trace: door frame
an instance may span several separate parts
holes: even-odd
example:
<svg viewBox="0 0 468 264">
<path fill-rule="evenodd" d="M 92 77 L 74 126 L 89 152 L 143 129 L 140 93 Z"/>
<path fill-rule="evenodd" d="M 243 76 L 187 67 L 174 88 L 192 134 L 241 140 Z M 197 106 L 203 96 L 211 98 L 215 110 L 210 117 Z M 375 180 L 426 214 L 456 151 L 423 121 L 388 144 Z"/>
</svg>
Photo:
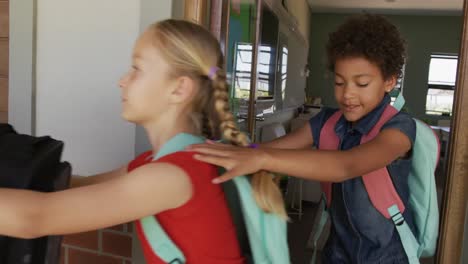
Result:
<svg viewBox="0 0 468 264">
<path fill-rule="evenodd" d="M 464 0 L 463 13 L 463 22 L 459 55 L 457 79 L 454 100 L 448 156 L 447 176 L 443 200 L 441 216 L 441 223 L 437 251 L 437 263 L 461 263 L 463 242 L 465 231 L 465 217 L 467 205 L 468 159 L 468 56 L 468 0 Z"/>
</svg>

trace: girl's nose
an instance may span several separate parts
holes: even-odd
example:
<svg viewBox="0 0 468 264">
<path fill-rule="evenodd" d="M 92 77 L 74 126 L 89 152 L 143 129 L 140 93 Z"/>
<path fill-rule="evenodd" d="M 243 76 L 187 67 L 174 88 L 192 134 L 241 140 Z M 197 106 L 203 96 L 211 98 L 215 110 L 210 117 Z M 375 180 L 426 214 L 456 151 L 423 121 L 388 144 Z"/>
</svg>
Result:
<svg viewBox="0 0 468 264">
<path fill-rule="evenodd" d="M 127 86 L 128 80 L 128 73 L 125 74 L 125 75 L 121 77 L 118 83 L 120 88 L 125 88 Z"/>
</svg>

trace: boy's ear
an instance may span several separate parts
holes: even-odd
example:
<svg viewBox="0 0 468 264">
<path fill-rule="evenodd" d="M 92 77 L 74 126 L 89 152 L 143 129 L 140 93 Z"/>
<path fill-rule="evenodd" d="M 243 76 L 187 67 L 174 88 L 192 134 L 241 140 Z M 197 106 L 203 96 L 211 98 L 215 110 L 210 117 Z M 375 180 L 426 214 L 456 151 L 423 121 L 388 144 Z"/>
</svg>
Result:
<svg viewBox="0 0 468 264">
<path fill-rule="evenodd" d="M 385 80 L 384 84 L 384 88 L 385 92 L 389 93 L 389 92 L 393 90 L 393 89 L 397 83 L 397 78 L 398 80 L 397 76 L 391 76 L 391 77 L 386 80 Z"/>
<path fill-rule="evenodd" d="M 169 98 L 170 98 L 171 103 L 182 103 L 188 100 L 190 100 L 195 90 L 196 86 L 195 82 L 193 79 L 186 76 L 182 76 L 176 79 Z"/>
</svg>

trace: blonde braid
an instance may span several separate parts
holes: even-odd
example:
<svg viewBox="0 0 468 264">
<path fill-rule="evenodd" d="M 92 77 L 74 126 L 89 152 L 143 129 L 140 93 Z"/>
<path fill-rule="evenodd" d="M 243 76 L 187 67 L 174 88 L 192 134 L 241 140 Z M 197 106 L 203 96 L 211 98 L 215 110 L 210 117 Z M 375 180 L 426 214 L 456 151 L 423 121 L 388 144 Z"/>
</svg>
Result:
<svg viewBox="0 0 468 264">
<path fill-rule="evenodd" d="M 223 138 L 231 142 L 233 145 L 245 147 L 249 145 L 248 138 L 245 133 L 239 131 L 235 122 L 234 117 L 229 108 L 229 98 L 227 89 L 225 73 L 219 70 L 213 79 L 214 109 L 218 115 L 220 123 L 219 128 Z M 261 171 L 254 174 L 251 181 L 255 199 L 257 203 L 265 212 L 277 214 L 283 218 L 288 219 L 280 189 L 274 180 L 275 177 L 270 173 L 265 171 Z"/>
<path fill-rule="evenodd" d="M 215 127 L 212 120 L 209 118 L 210 114 L 205 111 L 203 111 L 203 128 L 202 133 L 206 138 L 211 139 L 217 139 L 218 137 Z"/>
</svg>

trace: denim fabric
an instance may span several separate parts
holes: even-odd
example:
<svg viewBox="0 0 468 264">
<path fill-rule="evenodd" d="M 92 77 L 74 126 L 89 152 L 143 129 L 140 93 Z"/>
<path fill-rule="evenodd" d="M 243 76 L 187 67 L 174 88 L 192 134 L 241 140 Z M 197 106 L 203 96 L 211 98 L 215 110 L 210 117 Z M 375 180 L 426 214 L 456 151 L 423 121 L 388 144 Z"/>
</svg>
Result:
<svg viewBox="0 0 468 264">
<path fill-rule="evenodd" d="M 393 222 L 382 215 L 374 208 L 370 200 L 361 177 L 357 175 L 355 178 L 339 183 L 332 184 L 332 202 L 329 209 L 332 223 L 331 234 L 323 253 L 323 263 L 408 263 L 404 250 Z M 353 125 L 342 117 L 336 123 L 335 131 L 340 140 L 340 150 L 347 150 L 359 145 L 362 136 L 368 133 L 380 118 L 385 108 L 390 102 L 390 98 L 387 94 L 376 108 Z M 407 208 L 403 215 L 412 230 L 415 230 L 411 209 L 408 205 L 409 192 L 407 180 L 411 165 L 411 154 L 407 157 L 398 159 L 387 166 L 390 175 L 396 190 Z M 409 138 L 412 144 L 415 140 L 416 126 L 414 121 L 408 114 L 400 112 L 396 115 L 383 126 L 381 130 L 390 128 L 399 130 Z M 338 110 L 326 108 L 310 120 L 310 124 L 313 136 L 314 144 L 319 149 L 320 131 L 328 118 Z"/>
</svg>

